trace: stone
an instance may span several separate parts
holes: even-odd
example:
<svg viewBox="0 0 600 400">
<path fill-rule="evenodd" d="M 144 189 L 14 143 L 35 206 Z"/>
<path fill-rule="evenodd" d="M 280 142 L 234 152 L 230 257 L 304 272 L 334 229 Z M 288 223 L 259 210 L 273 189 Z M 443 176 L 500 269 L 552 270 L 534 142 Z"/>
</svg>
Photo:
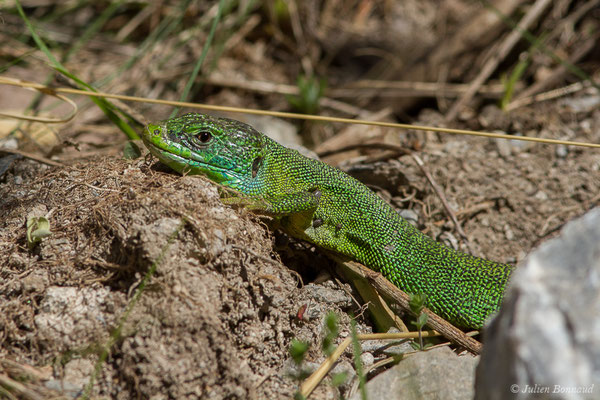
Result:
<svg viewBox="0 0 600 400">
<path fill-rule="evenodd" d="M 583 399 L 600 398 L 600 256 L 600 208 L 596 208 L 580 218 L 566 225 L 559 237 L 544 244 L 530 255 L 517 269 L 512 277 L 499 313 L 485 330 L 484 347 L 476 377 L 476 399 L 538 398 Z"/>
<path fill-rule="evenodd" d="M 469 354 L 459 356 L 447 347 L 441 347 L 429 351 L 419 352 L 404 359 L 394 367 L 378 375 L 366 384 L 367 398 L 372 399 L 398 400 L 435 399 L 472 400 L 474 392 L 474 375 L 477 359 Z M 350 400 L 361 400 L 360 393 L 355 393 Z"/>
</svg>

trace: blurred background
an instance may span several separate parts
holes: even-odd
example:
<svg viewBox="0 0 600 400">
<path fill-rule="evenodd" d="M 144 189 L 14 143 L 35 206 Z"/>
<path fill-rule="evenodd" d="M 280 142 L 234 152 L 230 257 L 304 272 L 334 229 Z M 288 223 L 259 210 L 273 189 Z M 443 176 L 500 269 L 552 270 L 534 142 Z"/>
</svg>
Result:
<svg viewBox="0 0 600 400">
<path fill-rule="evenodd" d="M 590 0 L 529 1 L 519 0 L 481 1 L 375 1 L 371 0 L 285 1 L 73 1 L 28 0 L 21 2 L 24 11 L 53 56 L 76 77 L 100 91 L 143 97 L 315 114 L 484 129 L 524 134 L 546 122 L 536 120 L 534 95 L 578 83 L 580 93 L 599 70 L 600 48 L 598 41 L 600 18 L 599 1 Z M 9 144 L 63 158 L 80 157 L 90 152 L 112 152 L 112 146 L 126 139 L 88 98 L 74 97 L 80 107 L 78 116 L 66 125 L 30 127 L 25 134 L 22 123 L 3 120 L 0 126 L 0 140 L 15 139 L 18 143 Z M 77 85 L 71 78 L 53 71 L 47 55 L 33 39 L 13 0 L 5 0 L 0 6 L 0 72 L 3 76 L 62 86 Z M 3 85 L 0 109 L 8 112 L 56 115 L 70 108 L 51 98 L 37 99 L 31 92 Z M 329 149 L 327 142 L 347 126 L 291 121 L 299 136 L 292 139 L 318 150 Z M 343 140 L 384 140 L 419 149 L 427 137 L 364 127 Z M 150 120 L 169 116 L 173 108 L 139 103 L 127 103 L 127 107 Z"/>
</svg>

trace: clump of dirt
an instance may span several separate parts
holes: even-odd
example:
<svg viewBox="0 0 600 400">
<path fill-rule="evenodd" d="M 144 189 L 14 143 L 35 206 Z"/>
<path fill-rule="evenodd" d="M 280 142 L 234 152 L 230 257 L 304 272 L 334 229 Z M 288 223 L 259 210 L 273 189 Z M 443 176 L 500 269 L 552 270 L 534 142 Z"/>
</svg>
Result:
<svg viewBox="0 0 600 400">
<path fill-rule="evenodd" d="M 52 370 L 34 390 L 46 389 L 79 395 L 87 384 L 98 358 L 150 268 L 157 269 L 124 324 L 119 340 L 110 348 L 110 355 L 99 372 L 92 394 L 123 398 L 160 396 L 174 398 L 269 398 L 292 397 L 297 383 L 286 375 L 289 341 L 296 337 L 318 344 L 324 310 L 349 311 L 354 306 L 347 293 L 339 288 L 328 289 L 339 292 L 342 300 L 335 303 L 322 300 L 313 284 L 300 288 L 298 275 L 281 264 L 272 249 L 272 235 L 256 217 L 223 205 L 215 187 L 199 177 L 181 177 L 155 170 L 144 160 L 129 162 L 111 157 L 58 169 L 49 169 L 25 160 L 16 163 L 0 188 L 0 196 L 3 200 L 0 237 L 3 248 L 0 257 L 2 267 L 0 329 L 2 336 L 0 351 L 1 357 L 36 366 L 51 365 Z M 32 251 L 26 247 L 24 223 L 27 215 L 48 216 L 53 234 Z M 301 321 L 296 317 L 301 306 L 312 303 L 311 309 Z"/>
</svg>

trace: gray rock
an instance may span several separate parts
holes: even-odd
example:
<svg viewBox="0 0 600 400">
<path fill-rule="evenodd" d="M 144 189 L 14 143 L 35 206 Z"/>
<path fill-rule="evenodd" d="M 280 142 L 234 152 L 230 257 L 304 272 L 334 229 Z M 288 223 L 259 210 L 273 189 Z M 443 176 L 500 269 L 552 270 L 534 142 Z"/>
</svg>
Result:
<svg viewBox="0 0 600 400">
<path fill-rule="evenodd" d="M 364 353 L 368 352 L 378 356 L 382 354 L 387 356 L 402 355 L 402 354 L 414 351 L 411 345 L 412 340 L 369 340 L 367 341 L 361 342 L 361 351 Z M 390 328 L 387 333 L 399 333 L 400 331 L 396 328 Z"/>
<path fill-rule="evenodd" d="M 52 379 L 45 382 L 45 386 L 50 389 L 56 390 L 69 397 L 74 399 L 81 396 L 86 386 L 89 382 L 94 370 L 94 364 L 91 360 L 83 359 L 73 359 L 66 364 L 64 368 L 64 373 L 61 380 Z"/>
<path fill-rule="evenodd" d="M 404 209 L 399 211 L 400 216 L 401 216 L 409 222 L 414 226 L 417 226 L 419 217 L 417 213 L 413 210 L 409 209 Z"/>
<path fill-rule="evenodd" d="M 496 144 L 498 152 L 502 157 L 509 157 L 512 153 L 512 148 L 511 144 L 508 140 L 502 139 L 495 139 Z M 503 133 L 505 132 L 501 132 L 499 133 Z"/>
<path fill-rule="evenodd" d="M 360 357 L 363 366 L 368 367 L 374 364 L 375 361 L 375 357 L 370 353 L 362 353 Z"/>
<path fill-rule="evenodd" d="M 304 156 L 315 159 L 319 159 L 318 155 L 302 145 L 302 139 L 298 134 L 296 126 L 292 123 L 285 120 L 270 116 L 254 115 L 245 115 L 243 118 L 235 117 L 252 126 L 258 131 L 263 133 L 272 139 L 287 147 L 298 151 Z"/>
<path fill-rule="evenodd" d="M 595 95 L 583 96 L 585 97 L 569 98 L 563 100 L 561 105 L 570 111 L 578 113 L 589 112 L 597 108 L 600 104 L 600 96 L 593 94 Z"/>
<path fill-rule="evenodd" d="M 48 347 L 48 351 L 52 350 L 65 351 L 86 346 L 92 341 L 106 341 L 108 334 L 108 329 L 114 322 L 114 314 L 107 313 L 110 301 L 114 297 L 108 288 L 100 288 L 96 289 L 88 288 L 64 287 L 51 286 L 47 290 L 34 319 L 37 330 L 36 339 Z"/>
<path fill-rule="evenodd" d="M 510 128 L 512 122 L 509 113 L 504 111 L 496 105 L 487 105 L 482 109 L 477 118 L 479 122 L 484 129 L 495 129 L 499 130 L 506 131 Z"/>
<path fill-rule="evenodd" d="M 305 285 L 303 289 L 309 292 L 311 298 L 315 300 L 320 303 L 335 304 L 346 308 L 352 306 L 352 297 L 346 292 L 337 288 L 328 287 L 325 285 L 321 285 L 309 283 L 310 284 Z"/>
<path fill-rule="evenodd" d="M 290 357 L 284 364 L 280 372 L 279 372 L 282 376 L 286 376 L 292 378 L 297 378 L 303 376 L 308 376 L 314 372 L 315 370 L 319 368 L 320 364 L 317 362 L 308 361 L 304 360 L 300 365 L 296 364 Z"/>
<path fill-rule="evenodd" d="M 569 152 L 567 146 L 560 144 L 555 147 L 555 153 L 557 157 L 562 158 L 566 158 Z"/>
<path fill-rule="evenodd" d="M 242 116 L 242 121 L 252 126 L 257 130 L 261 132 L 278 142 L 287 147 L 301 146 L 302 141 L 297 132 L 296 126 L 292 123 L 285 120 L 270 116 L 258 115 L 249 115 L 251 114 Z"/>
<path fill-rule="evenodd" d="M 19 148 L 19 144 L 17 139 L 13 137 L 9 137 L 0 141 L 0 148 L 15 150 Z"/>
<path fill-rule="evenodd" d="M 497 149 L 500 156 L 506 158 L 519 153 L 527 150 L 533 146 L 532 142 L 517 140 L 497 139 L 493 139 L 496 143 Z M 506 134 L 505 132 L 499 131 L 495 131 L 495 133 Z M 519 133 L 515 133 L 514 136 L 524 136 Z"/>
<path fill-rule="evenodd" d="M 477 358 L 470 355 L 458 356 L 447 347 L 443 347 L 424 352 L 420 352 L 403 360 L 396 366 L 377 376 L 367 383 L 367 395 L 369 399 L 401 400 L 416 399 L 436 399 L 471 400 L 473 396 L 474 374 Z M 361 400 L 360 393 L 355 393 L 351 400 Z"/>
<path fill-rule="evenodd" d="M 568 224 L 563 230 L 560 237 L 542 245 L 514 273 L 499 314 L 491 323 L 486 331 L 485 344 L 476 379 L 476 399 L 537 398 L 583 399 L 600 398 L 600 209 L 596 208 L 583 217 Z"/>
<path fill-rule="evenodd" d="M 340 168 L 350 175 L 362 182 L 374 188 L 379 192 L 382 190 L 389 192 L 392 196 L 405 196 L 400 189 L 408 185 L 413 185 L 420 190 L 420 178 L 415 175 L 411 175 L 406 169 L 404 165 L 396 160 L 391 160 L 388 162 L 377 162 L 373 164 L 353 164 L 345 167 L 340 164 Z"/>
<path fill-rule="evenodd" d="M 347 394 L 352 387 L 352 383 L 353 383 L 356 377 L 356 373 L 353 366 L 349 361 L 345 360 L 341 360 L 341 361 L 337 363 L 331 371 L 329 375 L 331 377 L 337 374 L 344 373 L 346 377 L 345 381 L 338 386 L 338 387 L 343 394 Z"/>
</svg>

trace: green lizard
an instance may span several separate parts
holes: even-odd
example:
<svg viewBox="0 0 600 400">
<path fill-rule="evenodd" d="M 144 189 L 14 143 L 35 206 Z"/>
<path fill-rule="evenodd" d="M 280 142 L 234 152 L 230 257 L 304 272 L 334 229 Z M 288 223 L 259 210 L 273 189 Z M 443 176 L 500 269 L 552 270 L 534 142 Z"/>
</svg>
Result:
<svg viewBox="0 0 600 400">
<path fill-rule="evenodd" d="M 233 120 L 191 113 L 182 116 L 147 126 L 142 135 L 143 142 L 159 160 L 179 173 L 200 174 L 238 193 L 237 202 L 278 217 L 283 230 L 291 235 L 350 257 L 379 272 L 401 289 L 409 293 L 425 293 L 428 307 L 455 325 L 465 328 L 481 328 L 487 317 L 499 308 L 507 281 L 514 267 L 479 258 L 452 250 L 420 232 L 404 219 L 388 204 L 363 184 L 341 171 L 320 161 L 308 158 L 275 142 L 246 124 Z"/>
</svg>

